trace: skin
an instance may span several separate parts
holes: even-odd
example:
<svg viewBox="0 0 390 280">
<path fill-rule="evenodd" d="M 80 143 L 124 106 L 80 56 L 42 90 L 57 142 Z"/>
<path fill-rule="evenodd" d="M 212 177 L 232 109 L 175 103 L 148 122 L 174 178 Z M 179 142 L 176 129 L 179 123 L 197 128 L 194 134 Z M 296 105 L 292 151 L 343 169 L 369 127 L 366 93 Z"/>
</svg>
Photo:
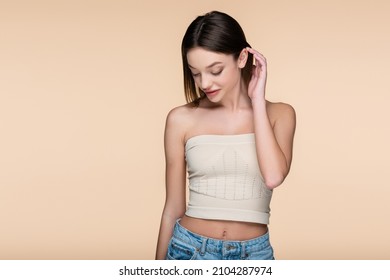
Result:
<svg viewBox="0 0 390 280">
<path fill-rule="evenodd" d="M 258 162 L 266 187 L 273 190 L 284 181 L 290 169 L 296 118 L 294 109 L 290 105 L 283 103 L 271 103 L 265 99 L 265 94 L 267 74 L 267 63 L 265 57 L 256 50 L 249 48 L 244 48 L 236 61 L 232 55 L 211 52 L 202 48 L 193 48 L 187 54 L 187 59 L 196 85 L 204 91 L 207 97 L 201 100 L 198 107 L 188 104 L 175 108 L 169 112 L 167 117 L 164 140 L 165 144 L 166 170 L 166 200 L 162 216 L 156 254 L 156 259 L 164 259 L 176 220 L 181 217 L 180 223 L 190 231 L 213 238 L 229 240 L 245 240 L 257 237 L 264 234 L 268 231 L 267 225 L 254 223 L 231 221 L 198 219 L 184 215 L 186 208 L 186 166 L 184 148 L 186 141 L 193 136 L 205 134 L 238 134 L 255 133 L 255 140 Z M 241 70 L 245 65 L 248 57 L 248 53 L 252 53 L 255 60 L 251 80 L 247 88 L 241 76 Z"/>
</svg>

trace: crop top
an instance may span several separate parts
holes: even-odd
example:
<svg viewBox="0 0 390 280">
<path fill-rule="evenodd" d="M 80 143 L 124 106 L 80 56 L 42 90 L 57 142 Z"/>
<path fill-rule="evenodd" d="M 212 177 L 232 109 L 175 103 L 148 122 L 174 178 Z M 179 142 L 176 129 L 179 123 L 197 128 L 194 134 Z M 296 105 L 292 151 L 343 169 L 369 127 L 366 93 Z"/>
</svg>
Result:
<svg viewBox="0 0 390 280">
<path fill-rule="evenodd" d="M 189 200 L 187 209 L 185 214 L 192 217 L 205 219 L 228 220 L 268 224 L 270 215 L 270 203 L 272 195 L 272 191 L 265 186 L 258 164 L 255 143 L 255 133 L 248 134 L 228 135 L 199 135 L 188 139 L 185 145 L 185 152 L 189 184 Z"/>
</svg>

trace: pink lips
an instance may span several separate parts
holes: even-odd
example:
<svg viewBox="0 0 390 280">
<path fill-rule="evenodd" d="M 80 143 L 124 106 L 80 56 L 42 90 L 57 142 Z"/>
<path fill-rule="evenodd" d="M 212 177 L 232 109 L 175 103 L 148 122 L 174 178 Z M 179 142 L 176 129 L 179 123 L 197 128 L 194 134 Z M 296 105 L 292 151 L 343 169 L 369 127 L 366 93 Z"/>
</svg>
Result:
<svg viewBox="0 0 390 280">
<path fill-rule="evenodd" d="M 220 91 L 218 90 L 215 90 L 211 91 L 204 91 L 206 95 L 211 96 L 217 95 L 216 94 Z"/>
</svg>

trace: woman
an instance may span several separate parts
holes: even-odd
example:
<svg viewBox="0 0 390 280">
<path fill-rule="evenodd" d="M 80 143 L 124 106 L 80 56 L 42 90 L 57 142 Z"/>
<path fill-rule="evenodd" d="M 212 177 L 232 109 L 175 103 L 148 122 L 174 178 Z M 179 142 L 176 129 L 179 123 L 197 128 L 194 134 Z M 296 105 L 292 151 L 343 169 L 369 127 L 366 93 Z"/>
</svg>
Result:
<svg viewBox="0 0 390 280">
<path fill-rule="evenodd" d="M 292 158 L 292 150 L 295 127 L 295 111 L 290 105 L 282 103 L 271 103 L 265 99 L 267 68 L 266 60 L 263 55 L 250 47 L 240 26 L 233 18 L 224 13 L 214 11 L 196 18 L 187 29 L 182 42 L 182 54 L 185 92 L 188 103 L 170 111 L 167 117 L 164 140 L 166 161 L 166 201 L 162 216 L 156 254 L 156 259 L 274 259 L 273 250 L 269 240 L 268 226 L 272 190 L 283 182 L 289 171 Z M 189 182 L 189 201 L 186 207 L 186 174 L 187 170 Z"/>
</svg>

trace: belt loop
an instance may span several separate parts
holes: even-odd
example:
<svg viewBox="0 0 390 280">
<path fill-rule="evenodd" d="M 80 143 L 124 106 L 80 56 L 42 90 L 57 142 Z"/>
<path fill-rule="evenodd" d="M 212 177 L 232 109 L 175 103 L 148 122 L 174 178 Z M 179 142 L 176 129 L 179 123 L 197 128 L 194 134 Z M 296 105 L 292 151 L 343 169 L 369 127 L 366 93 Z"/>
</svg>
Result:
<svg viewBox="0 0 390 280">
<path fill-rule="evenodd" d="M 206 252 L 207 238 L 203 238 L 201 247 L 200 251 L 200 255 L 202 255 L 202 257 L 205 253 Z"/>
<path fill-rule="evenodd" d="M 244 259 L 246 258 L 246 249 L 245 251 L 246 244 L 245 242 L 241 242 L 241 258 Z"/>
</svg>

